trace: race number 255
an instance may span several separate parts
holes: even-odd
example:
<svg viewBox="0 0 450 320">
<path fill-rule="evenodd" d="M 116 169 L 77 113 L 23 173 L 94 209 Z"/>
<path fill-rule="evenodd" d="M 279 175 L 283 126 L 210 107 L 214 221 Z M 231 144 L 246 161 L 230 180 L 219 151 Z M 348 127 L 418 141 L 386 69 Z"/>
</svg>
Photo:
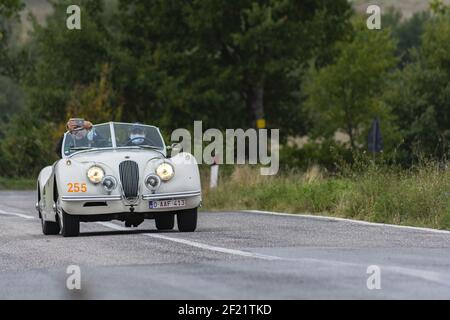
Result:
<svg viewBox="0 0 450 320">
<path fill-rule="evenodd" d="M 68 188 L 68 192 L 70 193 L 87 192 L 87 187 L 86 183 L 69 183 L 67 184 Z"/>
</svg>

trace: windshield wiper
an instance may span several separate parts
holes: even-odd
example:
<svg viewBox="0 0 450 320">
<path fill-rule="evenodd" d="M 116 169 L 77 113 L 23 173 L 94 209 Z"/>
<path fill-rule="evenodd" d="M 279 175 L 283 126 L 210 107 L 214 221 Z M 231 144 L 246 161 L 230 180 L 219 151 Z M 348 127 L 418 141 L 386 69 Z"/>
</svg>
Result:
<svg viewBox="0 0 450 320">
<path fill-rule="evenodd" d="M 147 145 L 136 145 L 139 147 L 151 149 L 158 150 L 162 149 L 160 148 L 155 146 Z"/>
<path fill-rule="evenodd" d="M 71 147 L 68 149 L 77 151 L 81 150 L 85 150 L 92 149 L 92 147 Z"/>
</svg>

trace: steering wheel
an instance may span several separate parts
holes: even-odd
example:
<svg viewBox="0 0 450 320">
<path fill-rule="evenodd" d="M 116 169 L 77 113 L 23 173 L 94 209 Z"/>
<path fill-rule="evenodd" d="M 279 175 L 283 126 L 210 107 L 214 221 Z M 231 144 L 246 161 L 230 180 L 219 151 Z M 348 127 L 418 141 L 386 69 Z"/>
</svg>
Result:
<svg viewBox="0 0 450 320">
<path fill-rule="evenodd" d="M 133 145 L 133 141 L 138 140 L 142 140 L 146 143 L 140 143 L 135 145 L 140 145 L 145 144 L 150 145 L 154 145 L 153 141 L 152 140 L 145 137 L 134 137 L 136 138 L 129 139 L 126 144 L 126 146 L 130 146 Z"/>
</svg>

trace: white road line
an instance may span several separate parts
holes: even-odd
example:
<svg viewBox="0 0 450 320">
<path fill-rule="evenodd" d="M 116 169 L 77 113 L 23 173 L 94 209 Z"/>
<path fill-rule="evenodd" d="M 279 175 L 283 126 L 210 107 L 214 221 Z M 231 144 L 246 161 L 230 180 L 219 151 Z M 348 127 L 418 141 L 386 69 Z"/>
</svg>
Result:
<svg viewBox="0 0 450 320">
<path fill-rule="evenodd" d="M 450 287 L 450 278 L 445 274 L 438 273 L 433 271 L 429 271 L 414 269 L 395 266 L 380 266 L 381 271 L 386 270 L 396 273 L 402 274 L 408 276 L 422 279 L 428 281 L 436 283 L 441 285 L 445 285 Z"/>
<path fill-rule="evenodd" d="M 14 216 L 20 217 L 26 219 L 36 219 L 36 217 L 31 216 L 20 213 L 8 212 L 1 210 L 0 209 L 0 214 Z"/>
<path fill-rule="evenodd" d="M 304 214 L 299 214 L 283 213 L 267 211 L 255 210 L 242 210 L 239 212 L 244 212 L 261 214 L 282 216 L 299 217 L 315 219 L 322 220 L 330 220 L 335 221 L 348 222 L 363 225 L 388 227 L 402 229 L 406 229 L 418 231 L 438 233 L 445 234 L 450 234 L 450 231 L 429 228 L 398 225 L 379 223 L 363 221 L 336 217 L 324 216 Z"/>
<path fill-rule="evenodd" d="M 166 240 L 183 244 L 202 249 L 212 251 L 229 254 L 247 257 L 273 261 L 274 260 L 286 260 L 276 256 L 272 256 L 255 253 L 245 251 L 214 246 L 194 241 L 178 238 L 169 237 L 164 235 L 156 234 L 145 233 L 141 235 L 148 236 L 154 238 Z M 98 224 L 113 229 L 123 231 L 129 231 L 130 229 L 126 228 L 110 222 L 98 222 Z"/>
<path fill-rule="evenodd" d="M 230 254 L 248 257 L 261 259 L 266 260 L 284 260 L 282 257 L 272 256 L 255 253 L 245 251 L 214 246 L 192 241 L 179 238 L 173 238 L 162 235 L 156 234 L 143 234 L 149 236 L 155 238 L 163 239 L 176 242 L 207 250 Z"/>
</svg>

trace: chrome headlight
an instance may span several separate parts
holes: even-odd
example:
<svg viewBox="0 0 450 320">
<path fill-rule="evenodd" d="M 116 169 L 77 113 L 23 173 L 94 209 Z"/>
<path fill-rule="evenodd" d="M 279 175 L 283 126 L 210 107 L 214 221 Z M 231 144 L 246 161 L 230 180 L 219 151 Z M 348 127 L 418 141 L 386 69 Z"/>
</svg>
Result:
<svg viewBox="0 0 450 320">
<path fill-rule="evenodd" d="M 169 163 L 167 162 L 163 162 L 157 167 L 156 172 L 156 173 L 162 181 L 167 181 L 171 179 L 174 175 L 174 170 L 173 166 Z"/>
<path fill-rule="evenodd" d="M 88 179 L 93 183 L 96 184 L 101 183 L 105 175 L 104 170 L 101 168 L 97 166 L 92 166 L 92 167 L 88 169 L 87 174 Z"/>
<path fill-rule="evenodd" d="M 117 187 L 117 180 L 112 176 L 105 176 L 102 181 L 102 185 L 106 191 L 110 193 L 111 192 Z"/>
</svg>

